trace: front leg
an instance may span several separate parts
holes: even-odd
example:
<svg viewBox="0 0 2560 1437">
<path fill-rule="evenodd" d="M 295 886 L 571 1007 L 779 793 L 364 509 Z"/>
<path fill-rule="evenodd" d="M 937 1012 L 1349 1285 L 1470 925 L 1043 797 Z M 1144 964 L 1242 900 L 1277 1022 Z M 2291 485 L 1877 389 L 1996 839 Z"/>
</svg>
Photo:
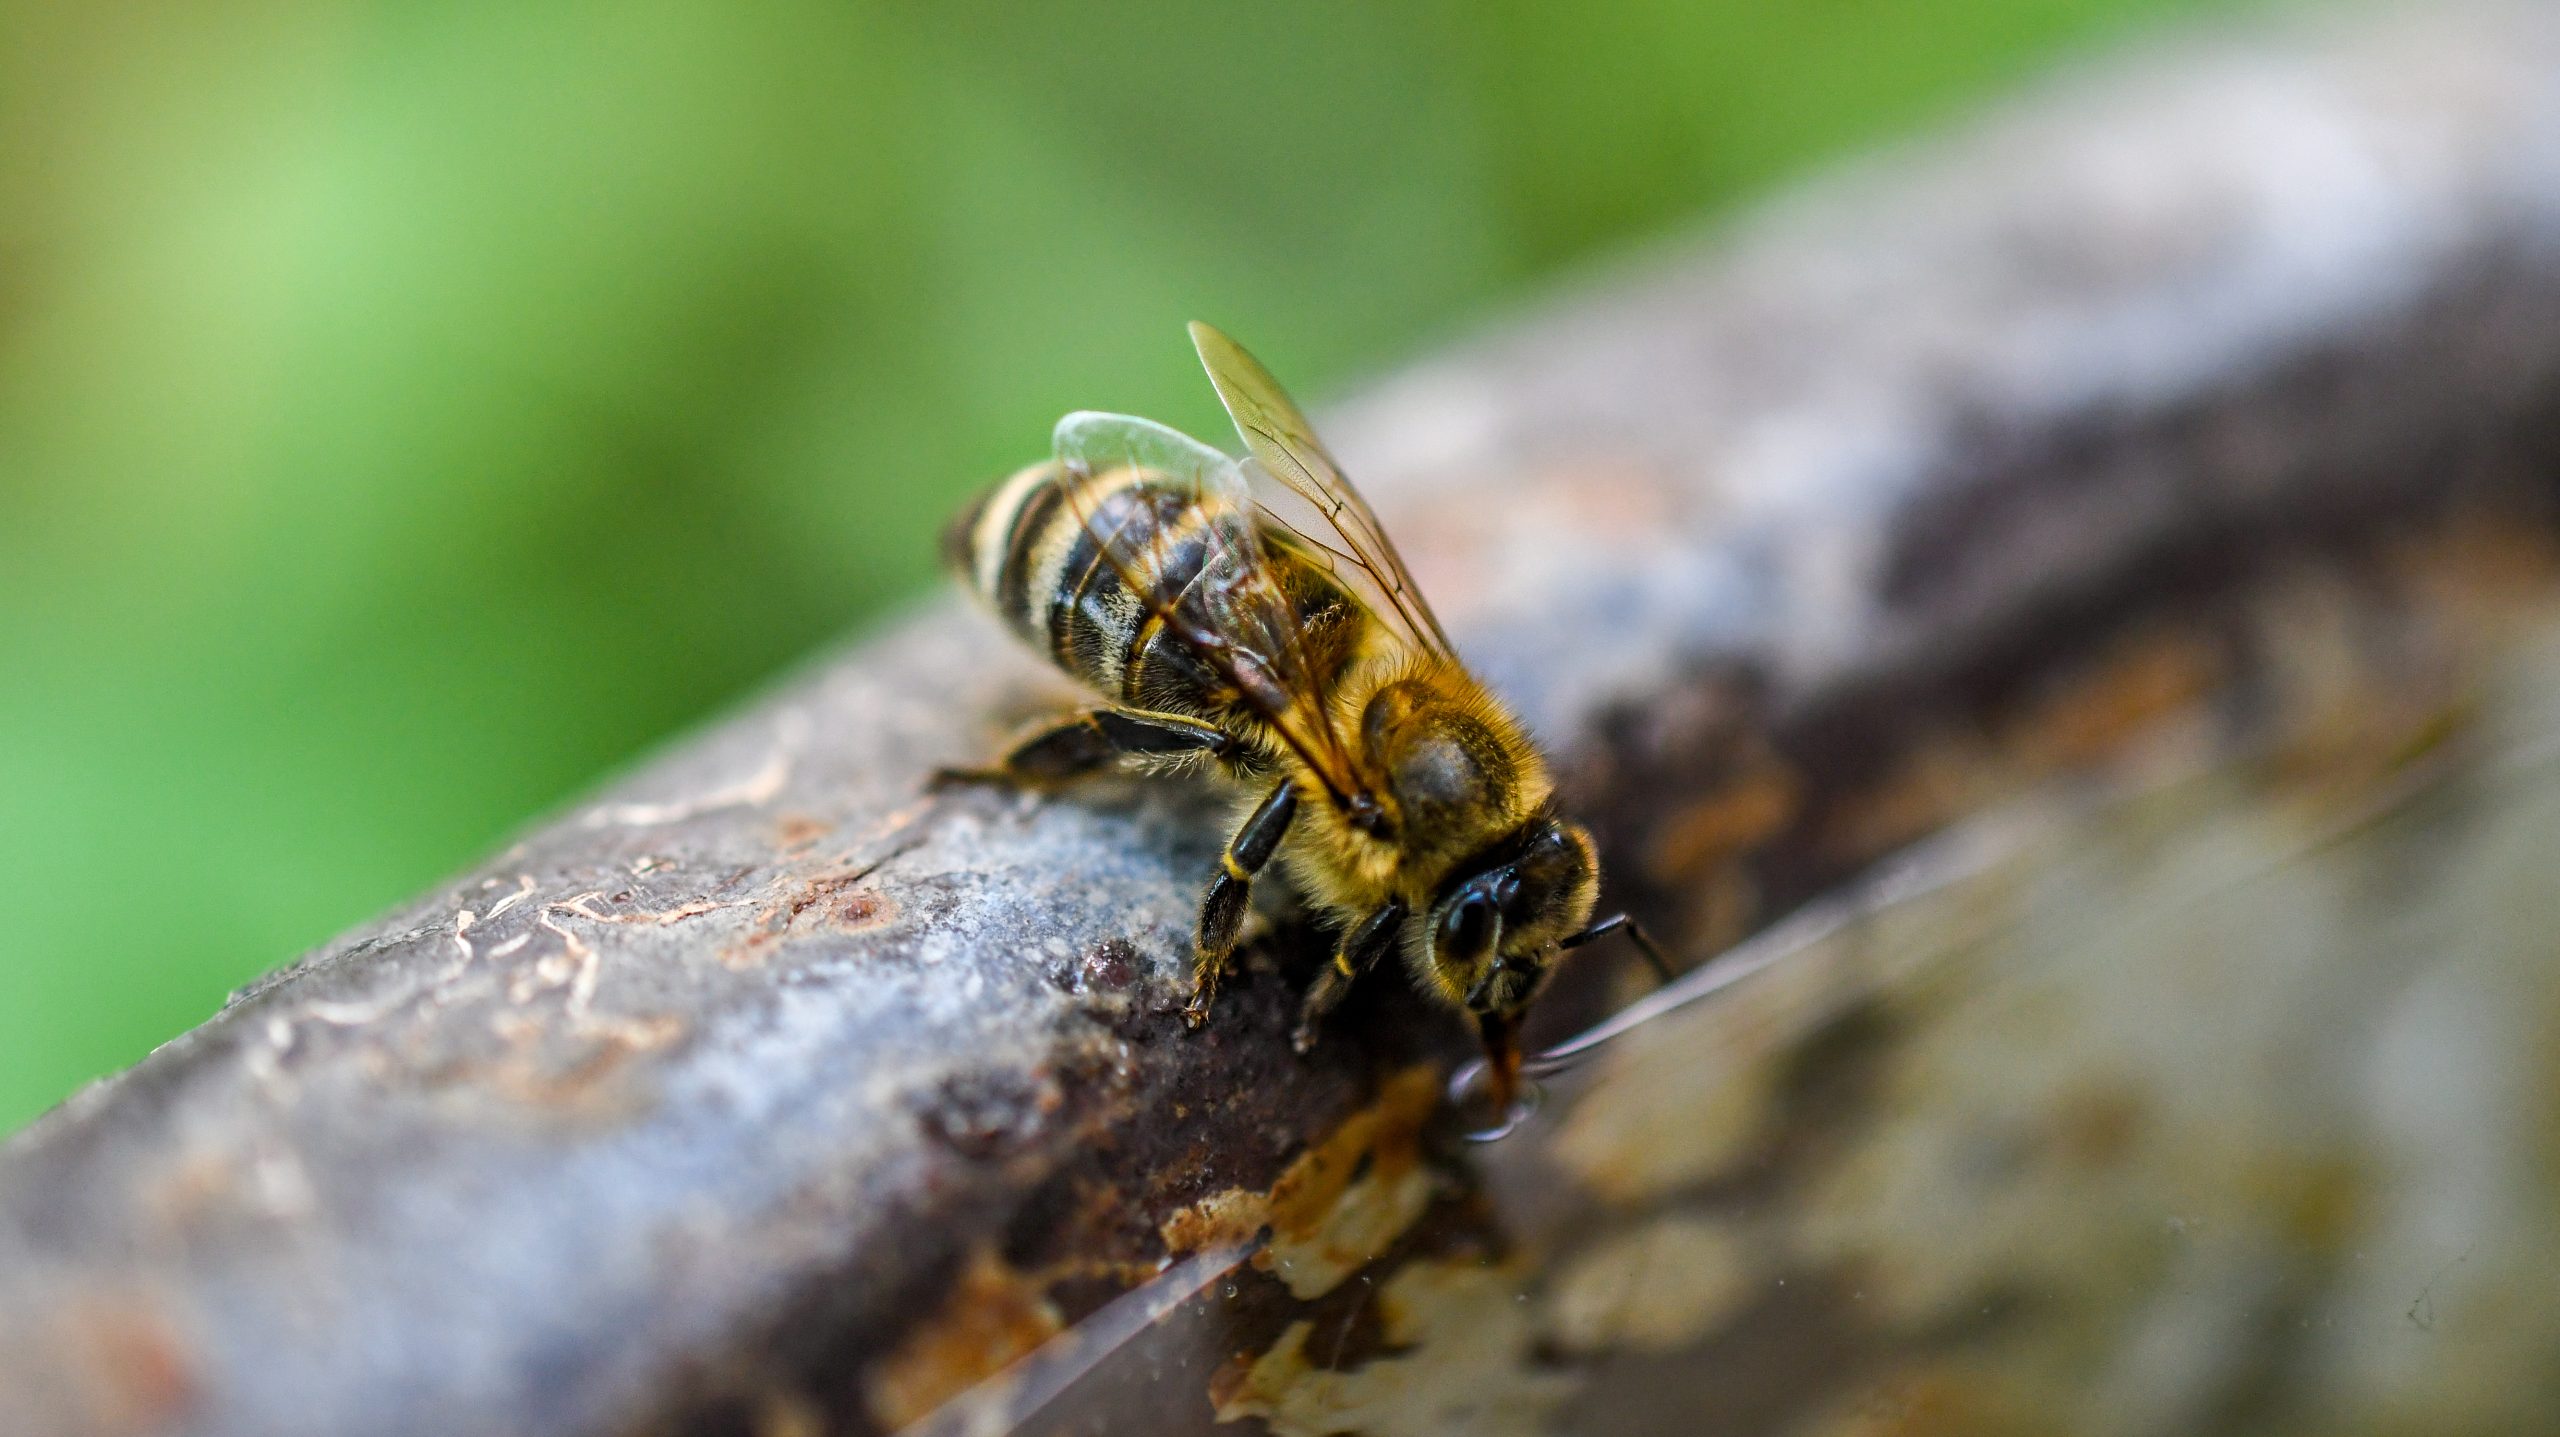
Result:
<svg viewBox="0 0 2560 1437">
<path fill-rule="evenodd" d="M 1333 959 L 1307 991 L 1292 1042 L 1299 1053 L 1307 1052 L 1315 1045 L 1319 1021 L 1346 996 L 1355 980 L 1393 949 L 1410 911 L 1400 899 L 1390 899 L 1349 932 Z"/>
<path fill-rule="evenodd" d="M 1186 1018 L 1195 1027 L 1205 1019 L 1248 909 L 1252 880 L 1276 852 L 1295 814 L 1297 802 L 1294 787 L 1285 779 L 1275 785 L 1236 831 L 1221 856 L 1221 870 L 1206 892 L 1199 915 L 1195 951 L 1193 993 L 1185 1009 Z"/>
</svg>

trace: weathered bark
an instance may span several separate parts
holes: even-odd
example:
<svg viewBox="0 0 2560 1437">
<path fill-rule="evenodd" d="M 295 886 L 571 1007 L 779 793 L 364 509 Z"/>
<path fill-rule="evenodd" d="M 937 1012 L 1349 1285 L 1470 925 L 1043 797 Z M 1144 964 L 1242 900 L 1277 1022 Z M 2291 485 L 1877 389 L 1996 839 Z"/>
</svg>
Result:
<svg viewBox="0 0 2560 1437">
<path fill-rule="evenodd" d="M 828 661 L 468 874 L 245 991 L 220 1015 L 21 1134 L 0 1166 L 0 1424 L 13 1432 L 874 1431 L 915 1418 L 1159 1272 L 1208 1281 L 1256 1242 L 1207 1346 L 1153 1355 L 1047 1419 L 1167 1432 L 1256 1417 L 1285 1432 L 1459 1421 L 1388 1364 L 1455 1348 L 1454 1378 L 1516 1426 L 1767 1430 L 1817 1414 L 1886 1431 L 1855 1383 L 1922 1379 L 1921 1415 L 1971 1355 L 1962 1318 L 1997 1261 L 1859 1295 L 1897 1250 L 1854 1226 L 1911 1212 L 1825 1113 L 1931 1130 L 1964 1117 L 1872 1080 L 1886 1028 L 1906 1054 L 1958 1033 L 2037 1083 L 2047 1047 L 1949 997 L 1903 1002 L 1908 965 L 1691 1008 L 1560 1081 L 1545 1131 L 1465 1155 L 1439 1141 L 1438 1076 L 1465 1051 L 1454 1023 L 1374 981 L 1306 1060 L 1286 1043 L 1293 990 L 1322 940 L 1284 918 L 1201 1033 L 1177 1017 L 1193 899 L 1219 840 L 1210 794 L 1121 783 L 1048 800 L 921 792 L 931 766 L 972 759 L 1062 690 L 985 621 L 944 604 Z M 2433 6 L 2083 75 L 1943 144 L 1889 156 L 1380 385 L 1330 417 L 1331 441 L 1373 492 L 1466 651 L 1555 748 L 1571 805 L 1601 833 L 1615 895 L 1700 959 L 1950 821 L 2172 736 L 2284 756 L 2358 793 L 2467 713 L 2507 628 L 2553 592 L 2548 502 L 2560 402 L 2560 28 L 2539 8 Z M 1583 963 L 1549 1006 L 1552 1036 L 1633 991 L 1608 960 Z M 1696 1213 L 1768 1212 L 1802 1267 L 1736 1265 L 1734 1236 Z M 2094 1088 L 2070 1138 L 2100 1172 L 2125 1143 L 2121 1102 Z M 1969 1431 L 2057 1420 L 2013 1383 L 1943 1419 Z M 1703 1277 L 1631 1300 L 1649 1328 L 1575 1286 L 1657 1269 Z M 2264 1381 L 2213 1409 L 2126 1418 L 2128 1431 L 2257 1420 Z M 2047 1213 L 1971 1208 L 1937 1218 L 1990 1248 Z M 2317 1226 L 2329 1191 L 2288 1167 L 2266 1200 Z M 2084 1032 L 2104 1006 L 2086 985 L 2051 1007 Z M 2038 1299 L 2053 1262 L 1981 1302 Z M 2068 1386 L 2070 1352 L 2020 1357 Z M 2033 947 L 1984 965 L 2042 975 Z M 2560 1321 L 2518 1322 L 2547 1351 Z"/>
</svg>

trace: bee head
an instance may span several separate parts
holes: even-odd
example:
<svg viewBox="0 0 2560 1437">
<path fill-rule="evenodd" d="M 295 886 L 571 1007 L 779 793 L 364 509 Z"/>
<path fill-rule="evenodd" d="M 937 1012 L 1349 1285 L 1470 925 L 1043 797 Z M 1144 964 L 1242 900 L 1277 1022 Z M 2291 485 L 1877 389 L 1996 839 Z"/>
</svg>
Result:
<svg viewBox="0 0 2560 1437">
<path fill-rule="evenodd" d="M 1560 941 L 1582 928 L 1596 900 L 1597 863 L 1588 832 L 1551 814 L 1542 812 L 1455 874 L 1436 897 L 1427 915 L 1431 965 L 1441 987 L 1480 1019 L 1509 1026 L 1531 1001 L 1558 954 Z"/>
</svg>

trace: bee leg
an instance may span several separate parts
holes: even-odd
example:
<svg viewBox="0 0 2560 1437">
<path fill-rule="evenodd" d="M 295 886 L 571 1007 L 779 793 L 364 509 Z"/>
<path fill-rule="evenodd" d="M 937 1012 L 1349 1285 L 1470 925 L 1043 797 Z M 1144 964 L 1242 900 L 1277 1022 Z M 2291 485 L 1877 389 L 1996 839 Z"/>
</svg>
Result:
<svg viewBox="0 0 2560 1437">
<path fill-rule="evenodd" d="M 1196 939 L 1193 993 L 1185 1008 L 1186 1019 L 1195 1027 L 1205 1020 L 1247 912 L 1252 881 L 1277 850 L 1297 808 L 1295 789 L 1285 781 L 1276 784 L 1236 831 L 1221 857 L 1221 872 L 1212 880 L 1201 906 Z"/>
<path fill-rule="evenodd" d="M 1621 930 L 1637 948 L 1660 982 L 1667 985 L 1674 978 L 1674 972 L 1665 956 L 1643 928 L 1624 912 L 1593 923 L 1583 930 L 1562 940 L 1558 946 L 1562 949 L 1571 949 Z"/>
<path fill-rule="evenodd" d="M 1092 711 L 1089 716 L 1119 754 L 1169 756 L 1200 752 L 1223 761 L 1238 752 L 1241 746 L 1234 736 L 1210 723 L 1181 714 L 1130 708 L 1103 708 Z"/>
<path fill-rule="evenodd" d="M 1047 722 L 1019 738 L 991 768 L 944 768 L 936 770 L 931 781 L 935 789 L 970 784 L 1021 786 L 1054 782 L 1083 775 L 1110 763 L 1119 754 L 1089 711 L 1081 711 Z"/>
<path fill-rule="evenodd" d="M 1236 749 L 1236 740 L 1222 729 L 1187 716 L 1146 710 L 1103 708 L 1075 712 L 1042 725 L 1017 740 L 992 769 L 939 769 L 931 780 L 936 788 L 974 782 L 1016 786 L 1056 783 L 1088 774 L 1126 755 L 1166 755 L 1203 751 L 1222 758 Z"/>
<path fill-rule="evenodd" d="M 1299 1020 L 1293 1035 L 1293 1045 L 1300 1054 L 1309 1051 L 1316 1043 L 1318 1026 L 1324 1016 L 1342 1000 L 1356 980 L 1392 949 L 1409 913 L 1403 901 L 1391 898 L 1348 933 L 1331 961 L 1306 992 Z"/>
</svg>

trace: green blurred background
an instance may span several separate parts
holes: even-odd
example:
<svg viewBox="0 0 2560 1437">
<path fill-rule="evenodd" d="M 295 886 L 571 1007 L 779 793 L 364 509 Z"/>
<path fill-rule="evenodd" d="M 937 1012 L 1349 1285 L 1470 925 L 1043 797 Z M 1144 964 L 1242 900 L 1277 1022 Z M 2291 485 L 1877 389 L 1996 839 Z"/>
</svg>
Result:
<svg viewBox="0 0 2560 1437">
<path fill-rule="evenodd" d="M 983 480 L 1034 455 L 1065 408 L 1127 408 L 1218 433 L 1179 324 L 1197 314 L 1243 335 L 1302 391 L 1390 362 L 1575 262 L 1761 189 L 1812 161 L 1922 124 L 2059 57 L 2225 0 L 1756 0 L 1752 3 L 1294 5 L 741 3 L 737 0 L 356 4 L 341 0 L 174 0 L 102 6 L 11 0 L 0 11 L 0 876 L 0 1132 L 210 1013 L 228 989 L 464 864 L 539 811 L 823 641 L 928 585 L 938 520 Z"/>
</svg>

